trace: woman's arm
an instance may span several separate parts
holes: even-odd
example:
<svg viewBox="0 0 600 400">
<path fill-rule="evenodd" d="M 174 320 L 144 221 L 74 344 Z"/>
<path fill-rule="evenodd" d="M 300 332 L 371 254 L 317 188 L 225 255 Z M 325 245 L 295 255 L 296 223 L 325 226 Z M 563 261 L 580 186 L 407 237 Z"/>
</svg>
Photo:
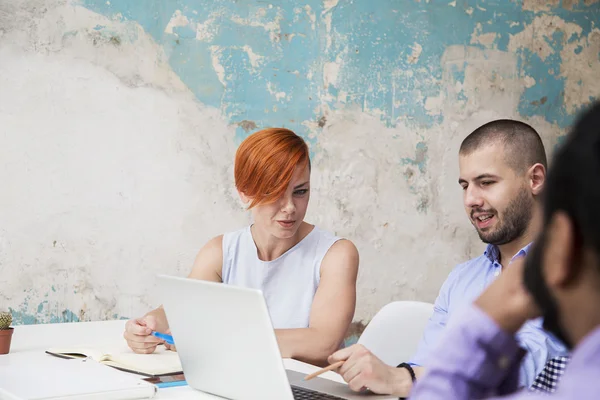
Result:
<svg viewBox="0 0 600 400">
<path fill-rule="evenodd" d="M 188 278 L 222 283 L 223 252 L 222 248 L 223 238 L 223 234 L 212 239 L 201 249 L 196 258 Z"/>
<path fill-rule="evenodd" d="M 356 284 L 359 261 L 359 254 L 353 243 L 348 240 L 340 240 L 329 249 L 322 262 L 320 270 L 321 276 L 319 285 L 312 304 L 309 324 L 309 328 L 289 329 L 276 329 L 276 335 L 281 353 L 284 358 L 292 358 L 319 366 L 326 365 L 328 356 L 339 349 L 354 315 L 356 300 Z"/>
<path fill-rule="evenodd" d="M 169 325 L 163 307 L 159 307 L 147 313 L 141 318 L 129 320 L 126 324 L 124 335 L 129 347 L 136 353 L 152 353 L 162 341 L 149 334 L 153 331 L 169 332 Z M 191 272 L 188 277 L 190 278 L 218 282 L 222 282 L 221 276 L 223 256 L 222 253 L 222 242 L 223 236 L 221 235 L 212 239 L 201 249 L 196 258 Z"/>
</svg>

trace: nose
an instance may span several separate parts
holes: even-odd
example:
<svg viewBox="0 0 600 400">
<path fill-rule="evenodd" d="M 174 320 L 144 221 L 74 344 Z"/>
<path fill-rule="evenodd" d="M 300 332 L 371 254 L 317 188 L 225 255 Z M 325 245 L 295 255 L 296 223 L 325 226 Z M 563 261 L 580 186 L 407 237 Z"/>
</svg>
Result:
<svg viewBox="0 0 600 400">
<path fill-rule="evenodd" d="M 284 195 L 281 200 L 281 212 L 287 215 L 291 215 L 295 212 L 296 208 L 292 195 Z"/>
<path fill-rule="evenodd" d="M 470 186 L 465 190 L 464 195 L 464 206 L 467 208 L 483 208 L 484 200 L 479 191 L 476 187 Z"/>
</svg>

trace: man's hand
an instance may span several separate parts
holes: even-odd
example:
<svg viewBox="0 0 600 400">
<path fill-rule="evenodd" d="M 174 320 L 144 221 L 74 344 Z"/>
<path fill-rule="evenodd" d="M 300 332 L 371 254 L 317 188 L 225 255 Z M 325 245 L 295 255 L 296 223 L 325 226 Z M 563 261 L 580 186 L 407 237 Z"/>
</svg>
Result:
<svg viewBox="0 0 600 400">
<path fill-rule="evenodd" d="M 497 279 L 485 290 L 474 303 L 489 316 L 505 331 L 512 334 L 516 333 L 527 320 L 540 316 L 540 312 L 533 299 L 524 286 L 523 281 L 523 274 L 525 259 L 520 257 L 507 266 Z"/>
<path fill-rule="evenodd" d="M 412 381 L 410 375 L 406 369 L 402 368 L 400 369 L 386 365 L 362 345 L 353 345 L 353 346 L 340 350 L 329 357 L 328 360 L 330 364 L 340 361 L 346 361 L 337 371 L 348 384 L 353 391 L 359 391 L 367 389 L 375 393 L 382 394 L 391 394 L 401 396 L 407 396 L 412 386 Z"/>
</svg>

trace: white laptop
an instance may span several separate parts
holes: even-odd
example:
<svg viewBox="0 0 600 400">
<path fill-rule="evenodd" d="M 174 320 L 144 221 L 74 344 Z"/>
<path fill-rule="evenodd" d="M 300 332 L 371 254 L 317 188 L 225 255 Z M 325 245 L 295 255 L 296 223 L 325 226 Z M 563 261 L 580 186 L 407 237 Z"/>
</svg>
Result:
<svg viewBox="0 0 600 400">
<path fill-rule="evenodd" d="M 187 382 L 192 388 L 229 399 L 260 400 L 326 400 L 341 399 L 352 400 L 375 399 L 391 399 L 396 397 L 352 392 L 347 385 L 322 378 L 304 381 L 304 374 L 285 370 L 262 291 L 205 281 L 159 275 L 159 287 L 162 301 Z"/>
</svg>

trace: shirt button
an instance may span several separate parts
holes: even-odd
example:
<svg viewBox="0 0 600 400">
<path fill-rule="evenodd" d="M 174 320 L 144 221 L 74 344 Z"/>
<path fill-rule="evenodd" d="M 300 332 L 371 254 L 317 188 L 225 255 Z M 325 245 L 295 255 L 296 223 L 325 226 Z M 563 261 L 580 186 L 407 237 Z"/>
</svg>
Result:
<svg viewBox="0 0 600 400">
<path fill-rule="evenodd" d="M 494 273 L 494 276 L 497 277 L 500 273 L 501 272 L 497 269 Z"/>
<path fill-rule="evenodd" d="M 506 356 L 501 356 L 498 360 L 498 367 L 501 369 L 507 369 L 510 363 L 510 361 L 508 357 Z"/>
</svg>

